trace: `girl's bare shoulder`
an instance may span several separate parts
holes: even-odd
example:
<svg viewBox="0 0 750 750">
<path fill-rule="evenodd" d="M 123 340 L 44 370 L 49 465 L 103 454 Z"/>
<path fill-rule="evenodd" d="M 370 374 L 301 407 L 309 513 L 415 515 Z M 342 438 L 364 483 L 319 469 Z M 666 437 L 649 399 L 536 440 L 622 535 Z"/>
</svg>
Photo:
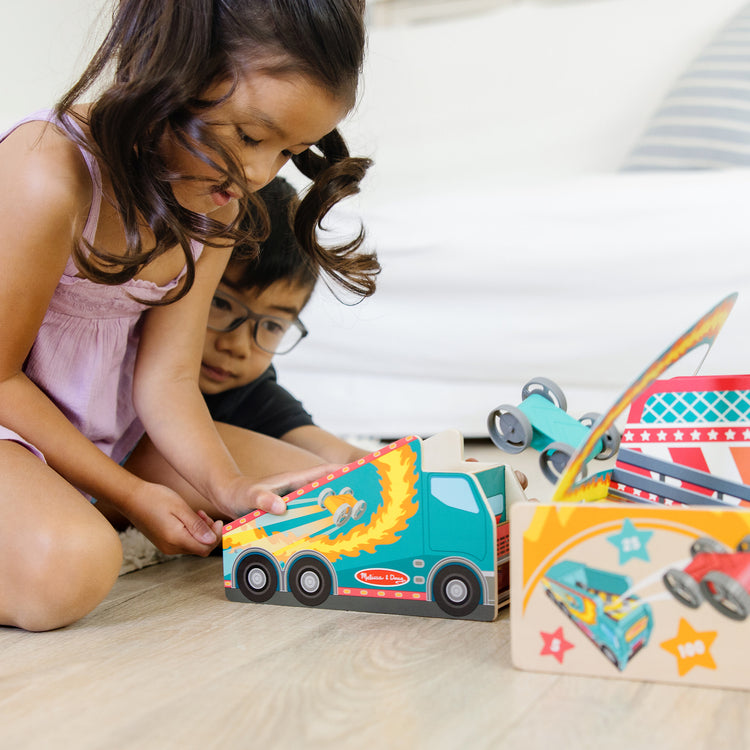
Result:
<svg viewBox="0 0 750 750">
<path fill-rule="evenodd" d="M 91 178 L 79 147 L 68 138 L 58 127 L 43 121 L 31 121 L 18 127 L 10 133 L 0 145 L 0 185 L 5 209 L 28 215 L 66 217 L 75 224 L 81 216 L 87 216 L 92 194 Z"/>
</svg>

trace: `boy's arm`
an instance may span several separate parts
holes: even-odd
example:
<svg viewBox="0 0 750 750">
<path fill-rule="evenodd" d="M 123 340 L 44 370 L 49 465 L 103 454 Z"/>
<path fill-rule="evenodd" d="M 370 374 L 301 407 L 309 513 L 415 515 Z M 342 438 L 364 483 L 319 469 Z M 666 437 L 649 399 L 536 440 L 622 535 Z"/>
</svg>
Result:
<svg viewBox="0 0 750 750">
<path fill-rule="evenodd" d="M 328 462 L 346 464 L 368 455 L 370 451 L 359 448 L 314 425 L 305 425 L 290 430 L 281 437 L 282 440 L 315 454 Z"/>
</svg>

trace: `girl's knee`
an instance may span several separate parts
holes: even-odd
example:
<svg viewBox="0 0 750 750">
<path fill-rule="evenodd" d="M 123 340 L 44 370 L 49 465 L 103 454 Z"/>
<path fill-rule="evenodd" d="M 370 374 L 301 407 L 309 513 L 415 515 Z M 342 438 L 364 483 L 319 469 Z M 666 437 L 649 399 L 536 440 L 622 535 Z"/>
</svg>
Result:
<svg viewBox="0 0 750 750">
<path fill-rule="evenodd" d="M 112 587 L 121 568 L 122 551 L 118 536 L 104 517 L 56 473 L 19 445 L 0 441 L 0 458 L 3 464 L 3 485 L 0 489 L 0 575 L 0 624 L 17 626 L 30 630 L 49 630 L 67 625 L 81 618 L 97 606 Z"/>
<path fill-rule="evenodd" d="M 118 535 L 102 517 L 86 527 L 64 535 L 48 533 L 36 537 L 34 555 L 20 575 L 23 595 L 18 604 L 13 624 L 26 630 L 39 631 L 56 629 L 77 621 L 89 613 L 104 599 L 116 580 L 122 563 L 122 550 Z"/>
</svg>

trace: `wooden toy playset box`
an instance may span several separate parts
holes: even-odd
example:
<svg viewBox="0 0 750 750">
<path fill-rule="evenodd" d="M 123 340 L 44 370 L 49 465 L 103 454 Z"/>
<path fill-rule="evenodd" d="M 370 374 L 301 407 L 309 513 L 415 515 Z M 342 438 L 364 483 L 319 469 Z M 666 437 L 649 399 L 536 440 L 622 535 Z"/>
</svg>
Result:
<svg viewBox="0 0 750 750">
<path fill-rule="evenodd" d="M 750 651 L 746 647 L 750 622 L 750 376 L 700 376 L 657 379 L 686 352 L 712 343 L 735 301 L 732 296 L 720 303 L 650 365 L 592 430 L 588 440 L 574 456 L 556 486 L 551 504 L 517 503 L 511 510 L 511 598 L 512 652 L 514 665 L 522 669 L 731 688 L 750 688 Z M 630 407 L 615 468 L 576 482 L 590 447 Z"/>
</svg>

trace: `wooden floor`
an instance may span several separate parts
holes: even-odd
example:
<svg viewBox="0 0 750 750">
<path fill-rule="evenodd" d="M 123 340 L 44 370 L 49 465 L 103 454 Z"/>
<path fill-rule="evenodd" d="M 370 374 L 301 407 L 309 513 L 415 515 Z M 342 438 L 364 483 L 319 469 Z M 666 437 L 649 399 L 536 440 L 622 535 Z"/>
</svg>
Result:
<svg viewBox="0 0 750 750">
<path fill-rule="evenodd" d="M 494 624 L 231 603 L 224 598 L 220 557 L 207 559 L 181 558 L 122 576 L 104 603 L 76 626 L 40 635 L 0 627 L 0 748 L 158 749 L 183 748 L 480 748 L 632 750 L 636 748 L 738 749 L 750 747 L 750 697 L 748 693 L 520 672 L 511 666 L 509 617 L 506 610 Z"/>
</svg>

